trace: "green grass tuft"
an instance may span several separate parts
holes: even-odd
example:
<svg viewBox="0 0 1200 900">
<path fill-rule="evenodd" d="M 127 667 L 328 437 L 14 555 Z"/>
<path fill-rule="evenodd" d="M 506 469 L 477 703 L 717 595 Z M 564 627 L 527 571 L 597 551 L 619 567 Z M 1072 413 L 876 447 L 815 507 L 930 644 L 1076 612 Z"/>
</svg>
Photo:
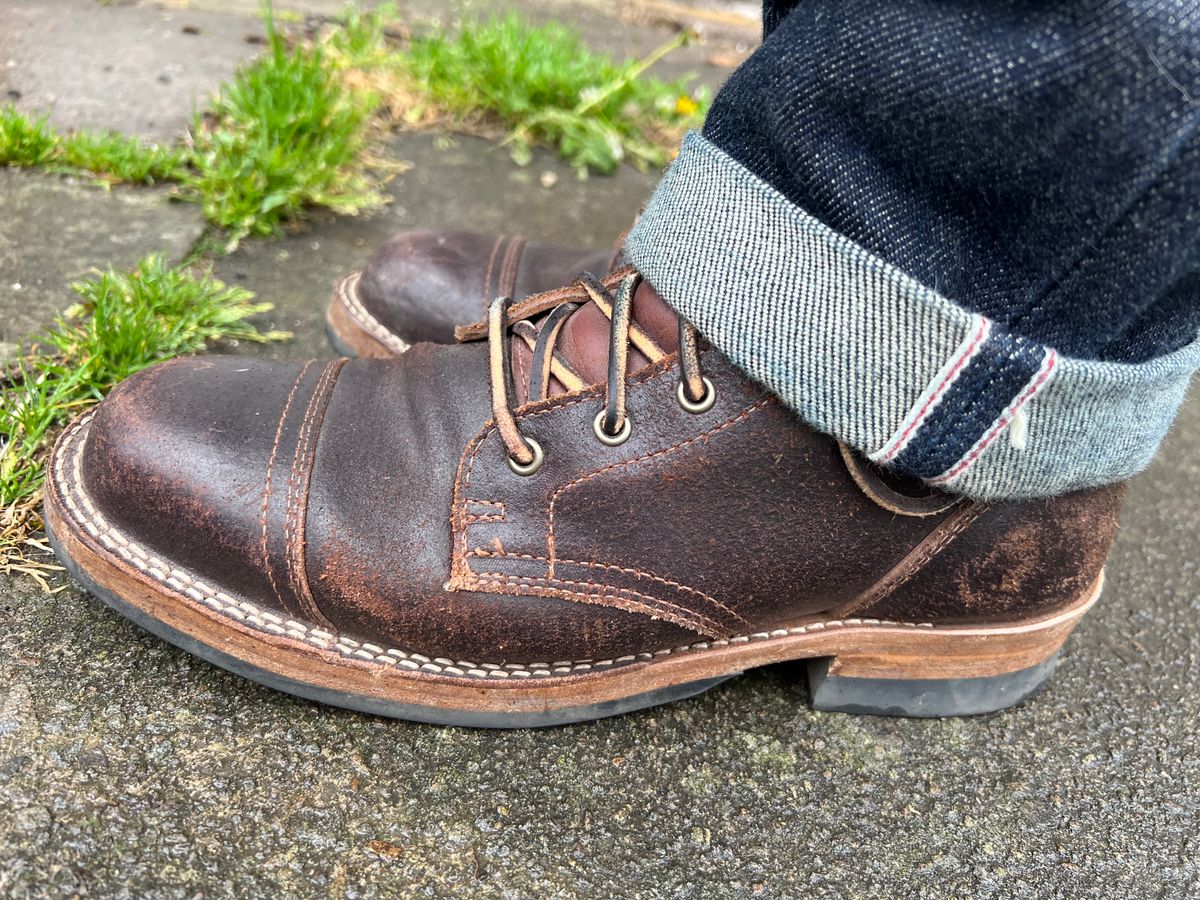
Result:
<svg viewBox="0 0 1200 900">
<path fill-rule="evenodd" d="M 207 221 L 221 231 L 226 251 L 247 235 L 270 235 L 316 206 L 348 214 L 384 202 L 366 159 L 373 117 L 382 96 L 393 115 L 410 124 L 450 124 L 494 135 L 505 134 L 517 161 L 527 162 L 534 144 L 550 144 L 581 172 L 610 172 L 625 158 L 642 167 L 664 165 L 686 129 L 701 125 L 707 99 L 689 94 L 686 79 L 667 83 L 644 75 L 649 66 L 686 39 L 684 35 L 642 60 L 621 63 L 587 49 L 577 34 L 559 25 L 534 26 L 515 15 L 464 25 L 458 35 L 419 37 L 399 51 L 390 42 L 396 9 L 386 2 L 369 13 L 350 7 L 320 43 L 291 45 L 275 29 L 269 6 L 264 14 L 269 36 L 267 53 L 242 67 L 195 119 L 190 147 L 162 147 L 110 132 L 55 133 L 45 118 L 31 119 L 10 105 L 0 107 L 0 165 L 40 167 L 63 172 L 89 173 L 111 183 L 178 183 L 184 197 L 201 204 Z"/>
<path fill-rule="evenodd" d="M 331 51 L 330 58 L 343 68 L 354 68 L 378 63 L 381 57 L 389 52 L 388 45 L 389 30 L 399 16 L 395 2 L 383 2 L 368 12 L 353 4 L 347 5 L 335 25 L 325 37 L 325 44 Z"/>
<path fill-rule="evenodd" d="M 343 72 L 320 46 L 291 46 L 276 30 L 269 6 L 264 12 L 269 38 L 267 53 L 243 66 L 213 99 L 211 109 L 195 117 L 191 147 L 154 146 L 111 132 L 82 132 L 59 137 L 43 118 L 34 121 L 11 106 L 0 107 L 0 165 L 40 167 L 59 172 L 90 173 L 106 181 L 144 184 L 171 182 L 185 186 L 182 195 L 201 204 L 207 221 L 225 232 L 222 249 L 230 250 L 247 234 L 275 234 L 283 223 L 300 218 L 309 207 L 322 206 L 344 214 L 383 203 L 377 180 L 369 174 L 365 160 L 377 96 L 363 84 L 349 86 Z M 383 14 L 348 13 L 346 27 L 336 29 L 337 52 L 344 58 L 375 55 L 383 44 Z"/>
<path fill-rule="evenodd" d="M 183 148 L 164 147 L 156 144 L 146 145 L 135 139 L 113 132 L 83 131 L 64 136 L 61 146 L 61 159 L 68 167 L 93 173 L 115 181 L 137 184 L 150 184 L 180 181 L 186 176 L 188 155 Z"/>
<path fill-rule="evenodd" d="M 428 102 L 461 122 L 483 115 L 496 117 L 507 127 L 517 161 L 527 161 L 532 144 L 547 143 L 579 169 L 612 172 L 624 158 L 642 166 L 663 166 L 684 131 L 701 125 L 707 101 L 688 92 L 687 79 L 667 83 L 644 75 L 648 67 L 687 39 L 683 34 L 643 60 L 618 63 L 587 48 L 577 34 L 561 25 L 534 26 L 512 14 L 480 23 L 466 23 L 455 37 L 436 35 L 414 39 L 408 51 L 397 56 L 393 64 L 418 102 Z"/>
<path fill-rule="evenodd" d="M 96 175 L 106 181 L 148 184 L 166 181 L 178 181 L 184 177 L 188 156 L 184 149 L 142 144 L 137 139 L 110 132 L 81 131 L 61 136 L 52 129 L 45 117 L 32 119 L 10 104 L 0 107 L 0 165 L 20 167 L 42 167 L 53 171 Z"/>
<path fill-rule="evenodd" d="M 161 256 L 146 257 L 130 272 L 105 271 L 72 286 L 81 301 L 64 313 L 17 363 L 0 376 L 0 572 L 28 565 L 21 551 L 37 524 L 36 510 L 44 480 L 44 460 L 54 435 L 69 420 L 100 399 L 122 379 L 156 362 L 200 351 L 215 341 L 229 340 L 265 342 L 289 337 L 283 332 L 260 332 L 249 319 L 272 308 L 270 304 L 254 302 L 251 292 L 221 283 L 207 269 L 197 273 L 168 265 Z"/>
<path fill-rule="evenodd" d="M 239 70 L 231 83 L 221 89 L 209 114 L 196 117 L 193 162 L 195 173 L 186 183 L 196 192 L 209 221 L 229 231 L 233 243 L 248 234 L 274 234 L 285 220 L 299 217 L 307 206 L 323 206 L 346 214 L 383 202 L 363 163 L 375 99 L 368 91 L 354 92 L 340 78 L 320 47 L 289 47 L 269 23 L 269 52 Z"/>
<path fill-rule="evenodd" d="M 18 111 L 12 104 L 0 106 L 0 166 L 32 167 L 45 165 L 52 160 L 58 148 L 58 137 L 49 125 L 46 117 L 31 119 Z"/>
</svg>

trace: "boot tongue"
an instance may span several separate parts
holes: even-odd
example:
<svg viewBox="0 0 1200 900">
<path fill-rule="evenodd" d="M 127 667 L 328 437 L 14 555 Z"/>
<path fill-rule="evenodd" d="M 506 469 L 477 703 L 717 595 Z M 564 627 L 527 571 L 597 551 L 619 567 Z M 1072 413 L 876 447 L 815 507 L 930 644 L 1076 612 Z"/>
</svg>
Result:
<svg viewBox="0 0 1200 900">
<path fill-rule="evenodd" d="M 594 301 L 589 300 L 570 316 L 562 326 L 554 346 L 558 353 L 586 384 L 598 384 L 607 380 L 611 321 Z M 678 350 L 678 317 L 665 303 L 649 283 L 643 280 L 635 293 L 632 306 L 632 319 L 667 355 Z M 527 402 L 533 353 L 525 340 L 515 336 L 511 339 L 513 372 L 518 404 Z M 631 343 L 629 354 L 628 372 L 632 373 L 652 362 Z M 552 377 L 549 393 L 551 397 L 566 393 L 566 388 Z M 540 330 L 544 317 L 535 326 Z"/>
</svg>

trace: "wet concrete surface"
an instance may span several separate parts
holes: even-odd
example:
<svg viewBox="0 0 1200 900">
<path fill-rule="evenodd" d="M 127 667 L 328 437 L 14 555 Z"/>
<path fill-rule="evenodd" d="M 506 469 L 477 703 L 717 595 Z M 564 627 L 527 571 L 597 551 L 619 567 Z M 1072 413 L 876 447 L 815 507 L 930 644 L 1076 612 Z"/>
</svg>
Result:
<svg viewBox="0 0 1200 900">
<path fill-rule="evenodd" d="M 1188 897 L 1200 892 L 1200 400 L 1193 395 L 1157 461 L 1132 486 L 1103 599 L 1067 644 L 1058 673 L 1044 692 L 1016 709 L 983 718 L 935 721 L 865 718 L 810 711 L 801 667 L 785 665 L 749 673 L 691 701 L 581 726 L 512 733 L 444 729 L 373 718 L 303 702 L 241 680 L 157 641 L 70 586 L 48 596 L 27 580 L 0 580 L 0 896 L 7 897 L 849 897 Z M 396 229 L 421 226 L 519 230 L 530 236 L 606 246 L 631 218 L 654 179 L 634 172 L 580 183 L 546 155 L 526 170 L 513 167 L 504 151 L 475 140 L 397 135 L 390 152 L 414 165 L 391 185 L 393 204 L 372 215 L 346 219 L 317 217 L 303 230 L 277 241 L 248 241 L 217 270 L 279 305 L 269 324 L 296 329 L 296 341 L 261 351 L 283 359 L 325 354 L 320 316 L 333 280 Z M 68 282 L 107 249 L 75 250 L 83 235 L 109 235 L 119 197 L 26 173 L 0 174 L 0 211 L 28 196 L 24 227 L 0 226 L 0 323 L 36 318 L 23 293 L 7 290 L 9 260 L 23 263 L 49 310 Z M 192 227 L 156 194 L 137 194 L 148 207 L 123 219 L 136 242 L 111 249 L 111 259 L 161 247 L 169 235 Z M 65 209 L 72 211 L 76 237 L 46 245 Z M 552 189 L 539 184 L 546 169 L 561 175 Z"/>
<path fill-rule="evenodd" d="M 204 107 L 211 92 L 232 74 L 238 63 L 259 51 L 263 28 L 255 16 L 124 3 L 101 4 L 93 0 L 0 0 L 0 104 L 10 99 L 29 113 L 49 113 L 52 124 L 61 129 L 90 128 L 115 130 L 157 141 L 174 141 L 186 129 L 195 109 Z"/>
<path fill-rule="evenodd" d="M 182 259 L 200 235 L 204 226 L 196 206 L 168 202 L 166 192 L 123 188 L 105 190 L 90 182 L 0 168 L 0 360 L 15 355 L 18 344 L 45 327 L 55 315 L 75 301 L 68 286 L 95 268 L 129 268 L 146 253 L 161 252 L 171 259 Z"/>
</svg>

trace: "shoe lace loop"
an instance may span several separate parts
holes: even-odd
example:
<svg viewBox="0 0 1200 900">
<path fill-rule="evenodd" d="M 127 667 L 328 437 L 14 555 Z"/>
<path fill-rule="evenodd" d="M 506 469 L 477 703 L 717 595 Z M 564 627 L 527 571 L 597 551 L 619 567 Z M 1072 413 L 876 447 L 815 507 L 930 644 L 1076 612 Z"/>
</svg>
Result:
<svg viewBox="0 0 1200 900">
<path fill-rule="evenodd" d="M 642 277 L 631 269 L 622 271 L 613 291 L 590 273 L 581 275 L 567 291 L 554 292 L 546 297 L 562 301 L 551 307 L 539 328 L 525 318 L 512 322 L 513 312 L 545 311 L 538 297 L 523 301 L 516 311 L 511 297 L 499 297 L 488 306 L 487 330 L 492 411 L 497 430 L 506 447 L 511 468 L 519 474 L 530 475 L 539 468 L 543 459 L 541 445 L 520 431 L 514 409 L 516 395 L 509 335 L 524 341 L 532 353 L 526 396 L 531 403 L 548 397 L 552 377 L 573 393 L 587 385 L 555 347 L 568 318 L 586 301 L 594 302 L 610 320 L 605 401 L 595 420 L 596 435 L 606 444 L 622 444 L 632 429 L 626 405 L 630 345 L 655 362 L 667 354 L 633 319 L 633 299 Z M 700 360 L 698 331 L 681 316 L 679 328 L 679 403 L 687 410 L 698 413 L 710 408 L 715 395 L 710 381 L 703 376 Z"/>
</svg>

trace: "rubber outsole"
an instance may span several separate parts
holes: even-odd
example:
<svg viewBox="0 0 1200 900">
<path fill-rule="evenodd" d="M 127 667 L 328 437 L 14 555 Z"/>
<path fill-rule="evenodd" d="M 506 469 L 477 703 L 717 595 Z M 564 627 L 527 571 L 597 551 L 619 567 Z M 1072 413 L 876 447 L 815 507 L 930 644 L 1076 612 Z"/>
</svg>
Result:
<svg viewBox="0 0 1200 900">
<path fill-rule="evenodd" d="M 340 337 L 326 317 L 325 324 L 325 332 L 328 339 L 336 354 L 343 357 L 352 358 L 357 357 L 357 353 Z"/>
<path fill-rule="evenodd" d="M 952 679 L 896 679 L 847 677 L 828 674 L 830 659 L 809 660 L 808 676 L 813 708 L 823 711 L 920 718 L 940 718 L 988 714 L 1019 704 L 1042 689 L 1055 671 L 1058 656 L 1057 652 L 1042 663 L 1018 671 L 999 675 Z"/>
</svg>

